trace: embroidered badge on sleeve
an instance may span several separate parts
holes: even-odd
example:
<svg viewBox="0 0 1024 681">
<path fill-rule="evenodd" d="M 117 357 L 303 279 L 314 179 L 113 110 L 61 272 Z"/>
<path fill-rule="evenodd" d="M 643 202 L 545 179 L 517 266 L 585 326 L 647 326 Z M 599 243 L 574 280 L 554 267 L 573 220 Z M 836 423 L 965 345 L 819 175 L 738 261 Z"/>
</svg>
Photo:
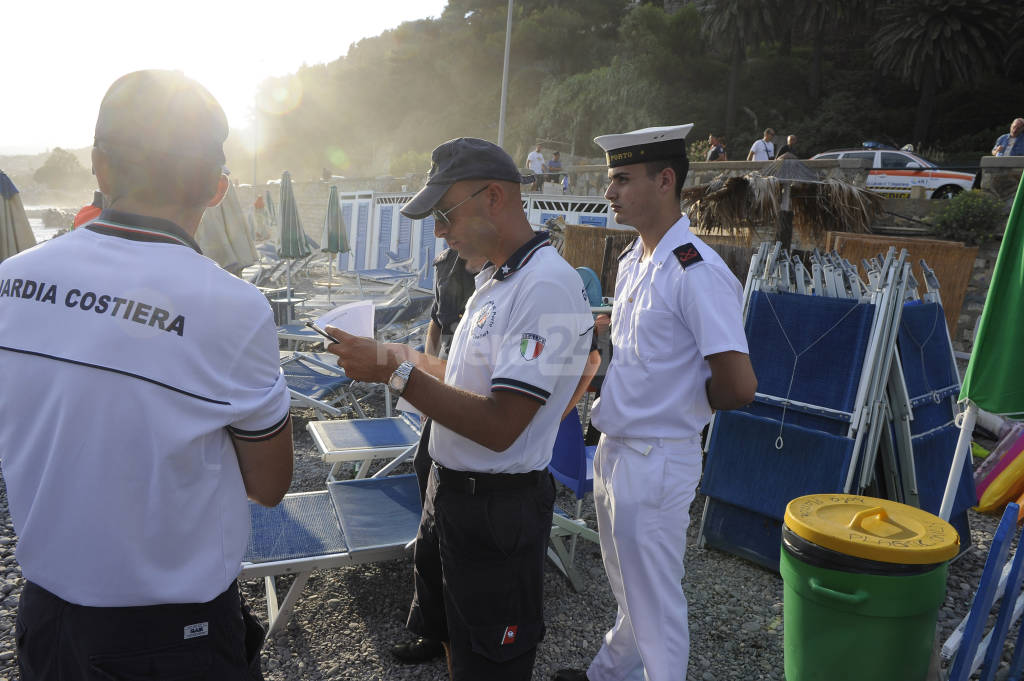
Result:
<svg viewBox="0 0 1024 681">
<path fill-rule="evenodd" d="M 546 343 L 546 339 L 538 335 L 530 333 L 523 333 L 521 339 L 520 348 L 520 352 L 523 358 L 529 361 L 533 360 L 540 356 Z"/>
<path fill-rule="evenodd" d="M 685 269 L 694 264 L 703 260 L 702 256 L 691 242 L 680 246 L 674 249 L 673 252 L 676 256 L 681 266 Z"/>
</svg>

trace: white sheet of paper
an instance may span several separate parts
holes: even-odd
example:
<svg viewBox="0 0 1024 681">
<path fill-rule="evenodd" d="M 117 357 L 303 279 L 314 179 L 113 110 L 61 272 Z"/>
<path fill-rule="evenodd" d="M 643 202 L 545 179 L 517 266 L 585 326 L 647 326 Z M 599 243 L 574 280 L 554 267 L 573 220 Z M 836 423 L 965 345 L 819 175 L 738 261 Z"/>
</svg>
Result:
<svg viewBox="0 0 1024 681">
<path fill-rule="evenodd" d="M 322 328 L 333 326 L 353 335 L 372 338 L 374 334 L 374 321 L 375 303 L 371 300 L 364 300 L 345 304 L 335 308 L 324 314 L 316 320 L 316 324 Z"/>
<path fill-rule="evenodd" d="M 399 397 L 395 406 L 395 410 L 399 411 L 417 414 L 422 416 L 422 414 L 419 410 L 406 400 L 402 397 Z"/>
</svg>

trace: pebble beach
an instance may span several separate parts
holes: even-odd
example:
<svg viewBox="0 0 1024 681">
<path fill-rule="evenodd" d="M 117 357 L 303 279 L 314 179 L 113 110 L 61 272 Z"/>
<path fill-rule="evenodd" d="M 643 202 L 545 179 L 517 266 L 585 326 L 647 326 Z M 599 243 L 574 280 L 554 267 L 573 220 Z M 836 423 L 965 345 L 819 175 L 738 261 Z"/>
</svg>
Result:
<svg viewBox="0 0 1024 681">
<path fill-rule="evenodd" d="M 440 659 L 423 665 L 400 665 L 389 654 L 390 645 L 408 638 L 404 623 L 412 591 L 411 557 L 379 563 L 360 565 L 313 573 L 284 631 L 264 645 L 262 664 L 267 681 L 365 681 L 446 680 L 446 667 Z M 691 509 L 683 587 L 689 603 L 691 646 L 689 681 L 750 680 L 783 680 L 783 584 L 779 575 L 716 549 L 696 547 L 704 497 L 699 494 Z M 548 562 L 545 578 L 547 636 L 539 648 L 533 679 L 543 681 L 561 667 L 585 668 L 600 645 L 603 634 L 614 621 L 616 606 L 607 583 L 596 544 L 579 542 L 575 561 L 584 578 L 581 593 L 574 592 L 565 578 Z M 938 635 L 944 641 L 966 612 L 980 577 L 996 517 L 971 513 L 973 548 L 951 563 L 946 598 L 939 614 Z M 14 556 L 16 538 L 7 509 L 5 486 L 0 495 L 0 681 L 18 679 L 13 631 L 19 595 L 24 582 Z M 295 473 L 290 492 L 323 490 L 327 470 L 304 426 L 314 413 L 295 410 Z M 242 592 L 256 614 L 266 622 L 263 580 L 242 581 Z M 378 386 L 360 386 L 371 412 L 383 406 Z M 594 526 L 593 504 L 589 494 L 584 503 L 584 517 Z M 562 488 L 556 502 L 568 508 L 574 497 Z M 282 598 L 291 578 L 279 579 L 278 591 Z"/>
</svg>

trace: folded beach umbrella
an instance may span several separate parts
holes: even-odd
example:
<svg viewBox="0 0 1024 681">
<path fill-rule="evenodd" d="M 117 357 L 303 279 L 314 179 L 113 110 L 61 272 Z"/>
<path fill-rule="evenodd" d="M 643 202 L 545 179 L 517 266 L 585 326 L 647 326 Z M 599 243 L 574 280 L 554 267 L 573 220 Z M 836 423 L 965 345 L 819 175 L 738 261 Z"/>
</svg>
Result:
<svg viewBox="0 0 1024 681">
<path fill-rule="evenodd" d="M 342 216 L 337 187 L 332 184 L 330 191 L 324 223 L 323 232 L 321 240 L 321 250 L 335 255 L 339 253 L 351 251 L 347 236 L 347 227 Z M 330 303 L 333 284 L 333 272 L 334 256 L 329 261 L 328 298 Z"/>
<path fill-rule="evenodd" d="M 4 172 L 0 170 L 0 261 L 36 245 L 36 241 L 27 218 L 18 190 L 10 179 Z"/>
<path fill-rule="evenodd" d="M 240 204 L 234 185 L 229 183 L 228 191 L 220 204 L 215 207 L 208 208 L 204 214 L 197 232 L 197 240 L 204 254 L 213 259 L 224 269 L 236 275 L 240 274 L 243 269 L 256 262 L 259 257 L 249 230 L 247 221 Z"/>
<path fill-rule="evenodd" d="M 275 246 L 280 244 L 280 234 L 277 229 L 278 221 L 277 211 L 269 189 L 265 191 L 265 207 L 267 219 L 267 229 L 272 238 L 275 242 Z"/>
<path fill-rule="evenodd" d="M 284 170 L 281 181 L 280 208 L 279 220 L 280 226 L 281 242 L 278 249 L 278 253 L 281 258 L 292 259 L 305 258 L 312 253 L 307 236 L 302 226 L 289 172 Z M 286 297 L 291 298 L 291 269 L 289 266 L 286 270 Z M 289 313 L 287 321 L 291 322 Z"/>
</svg>

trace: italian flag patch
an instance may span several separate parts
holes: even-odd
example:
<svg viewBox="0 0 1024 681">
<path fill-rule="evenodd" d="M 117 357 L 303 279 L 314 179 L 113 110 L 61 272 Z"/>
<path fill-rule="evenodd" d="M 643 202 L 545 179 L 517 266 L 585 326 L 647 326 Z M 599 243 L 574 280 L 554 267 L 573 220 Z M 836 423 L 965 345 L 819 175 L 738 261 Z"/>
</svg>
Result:
<svg viewBox="0 0 1024 681">
<path fill-rule="evenodd" d="M 521 338 L 520 347 L 520 352 L 523 358 L 529 361 L 536 359 L 542 353 L 546 340 L 542 337 L 538 335 L 529 333 L 524 333 Z"/>
</svg>

